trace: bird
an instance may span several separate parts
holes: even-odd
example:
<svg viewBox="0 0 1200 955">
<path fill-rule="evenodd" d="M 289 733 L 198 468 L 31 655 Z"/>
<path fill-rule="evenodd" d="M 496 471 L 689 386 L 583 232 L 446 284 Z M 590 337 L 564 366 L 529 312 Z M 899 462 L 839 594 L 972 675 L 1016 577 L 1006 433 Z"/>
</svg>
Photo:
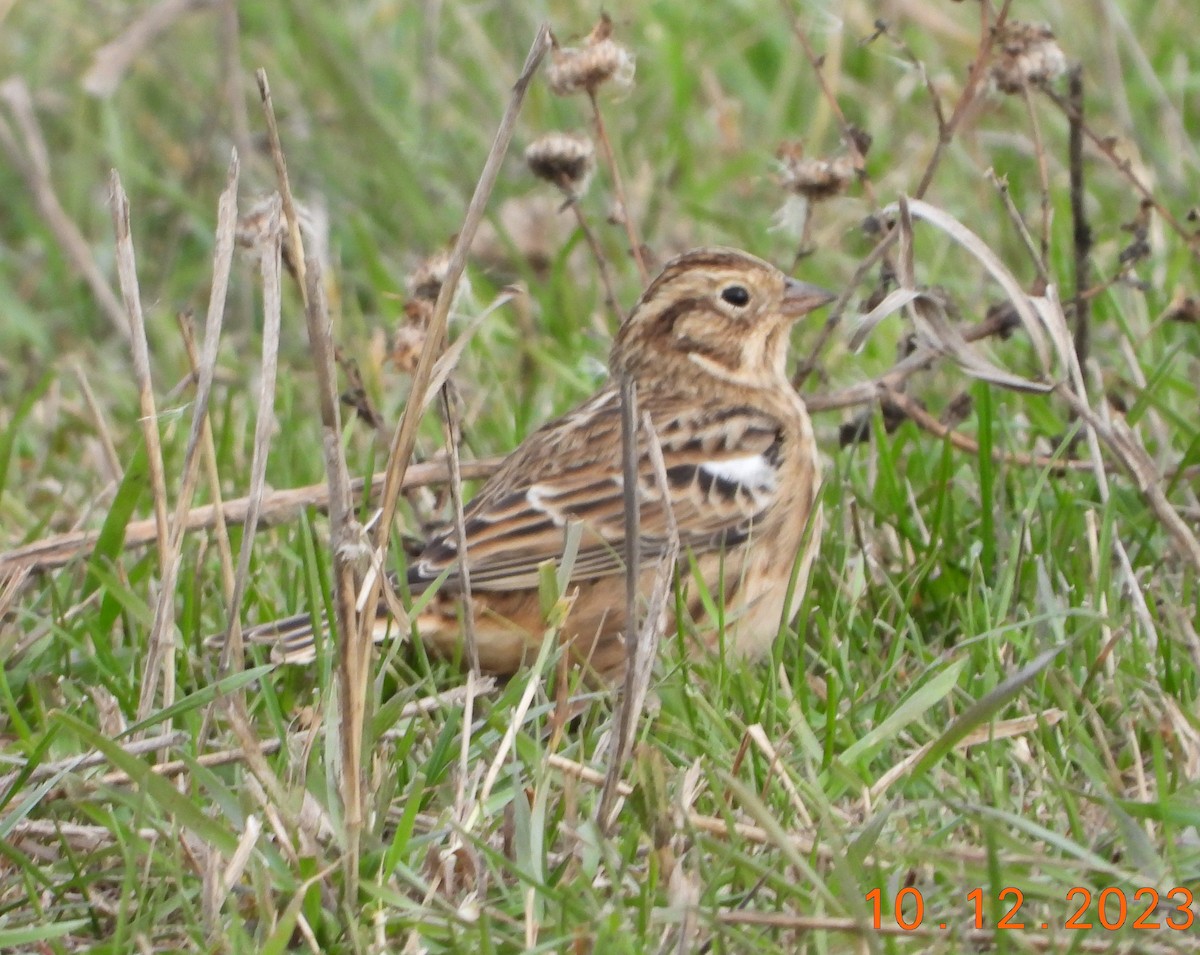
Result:
<svg viewBox="0 0 1200 955">
<path fill-rule="evenodd" d="M 463 660 L 463 564 L 467 568 L 479 669 L 509 677 L 535 658 L 547 632 L 539 592 L 540 569 L 547 560 L 569 567 L 566 591 L 572 602 L 561 631 L 573 659 L 602 681 L 617 681 L 626 669 L 626 555 L 620 381 L 632 381 L 639 416 L 651 433 L 638 437 L 639 595 L 645 601 L 661 561 L 675 554 L 682 597 L 667 604 L 689 616 L 695 652 L 719 647 L 750 660 L 762 657 L 798 611 L 821 536 L 820 464 L 809 414 L 786 374 L 791 328 L 797 320 L 835 299 L 833 293 L 790 277 L 763 259 L 731 248 L 703 247 L 672 258 L 650 283 L 620 327 L 611 348 L 609 380 L 591 398 L 532 433 L 506 458 L 464 509 L 465 555 L 460 555 L 454 523 L 432 534 L 407 565 L 407 591 L 414 600 L 436 584 L 438 588 L 410 623 L 422 643 L 437 656 Z M 313 618 L 304 614 L 248 629 L 249 639 L 273 643 L 273 660 L 303 663 L 314 657 Z M 378 641 L 396 635 L 397 627 L 381 603 L 373 632 Z M 573 527 L 577 551 L 564 559 L 565 543 Z M 648 446 L 652 439 L 662 451 L 657 465 Z"/>
</svg>

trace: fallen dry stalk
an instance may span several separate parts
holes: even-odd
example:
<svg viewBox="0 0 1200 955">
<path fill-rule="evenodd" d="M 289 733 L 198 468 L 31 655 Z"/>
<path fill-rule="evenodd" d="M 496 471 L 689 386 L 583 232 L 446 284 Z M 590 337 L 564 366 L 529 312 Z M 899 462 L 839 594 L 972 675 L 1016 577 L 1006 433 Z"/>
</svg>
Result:
<svg viewBox="0 0 1200 955">
<path fill-rule="evenodd" d="M 97 545 L 100 531 L 73 531 L 52 536 L 0 554 L 0 580 L 7 580 L 20 571 L 43 571 L 57 568 L 77 559 L 87 557 Z M 322 483 L 265 492 L 257 521 L 261 528 L 292 521 L 306 508 L 327 509 L 329 501 L 328 483 Z M 221 508 L 210 504 L 191 509 L 184 518 L 183 527 L 188 532 L 214 530 L 220 517 L 230 525 L 245 524 L 249 513 L 249 496 L 227 500 Z M 447 463 L 441 461 L 412 464 L 400 485 L 402 490 L 443 483 L 449 479 Z M 126 529 L 124 547 L 130 549 L 153 543 L 156 536 L 155 520 L 148 519 L 130 523 Z M 488 477 L 497 469 L 502 458 L 493 457 L 461 463 L 462 479 L 470 480 Z M 382 471 L 372 477 L 368 493 L 371 500 L 377 499 L 382 491 L 386 475 Z M 367 484 L 363 479 L 353 479 L 350 484 L 352 494 L 361 494 Z"/>
</svg>

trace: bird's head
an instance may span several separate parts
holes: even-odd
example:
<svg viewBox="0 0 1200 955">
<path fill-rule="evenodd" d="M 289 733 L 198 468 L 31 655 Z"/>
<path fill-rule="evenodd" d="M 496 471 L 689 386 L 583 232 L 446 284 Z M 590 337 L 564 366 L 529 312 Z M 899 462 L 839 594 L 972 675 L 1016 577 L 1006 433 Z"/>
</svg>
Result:
<svg viewBox="0 0 1200 955">
<path fill-rule="evenodd" d="M 670 260 L 646 290 L 616 336 L 610 363 L 614 374 L 631 374 L 638 380 L 678 379 L 681 375 L 707 374 L 722 380 L 747 387 L 775 387 L 786 378 L 785 364 L 790 327 L 798 319 L 836 297 L 823 289 L 791 278 L 770 264 L 744 252 L 723 248 L 700 248 Z"/>
</svg>

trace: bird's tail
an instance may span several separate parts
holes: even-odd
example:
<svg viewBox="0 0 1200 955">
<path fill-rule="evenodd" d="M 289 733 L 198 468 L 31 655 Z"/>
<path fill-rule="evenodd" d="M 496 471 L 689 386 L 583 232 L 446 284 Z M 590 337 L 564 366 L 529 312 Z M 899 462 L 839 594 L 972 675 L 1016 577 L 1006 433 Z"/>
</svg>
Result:
<svg viewBox="0 0 1200 955">
<path fill-rule="evenodd" d="M 243 631 L 243 639 L 248 643 L 270 646 L 271 662 L 293 665 L 305 665 L 313 663 L 316 656 L 317 635 L 312 614 L 303 613 L 250 627 Z M 376 619 L 373 631 L 374 642 L 379 643 L 395 633 L 395 623 L 384 615 L 379 615 Z M 325 615 L 321 614 L 315 621 L 327 639 L 331 631 Z"/>
</svg>

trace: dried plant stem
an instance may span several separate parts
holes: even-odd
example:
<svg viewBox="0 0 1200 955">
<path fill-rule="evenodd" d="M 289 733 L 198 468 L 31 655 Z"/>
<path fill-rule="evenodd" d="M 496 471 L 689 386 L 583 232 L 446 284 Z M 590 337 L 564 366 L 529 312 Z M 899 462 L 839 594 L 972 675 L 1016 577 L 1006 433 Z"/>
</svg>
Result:
<svg viewBox="0 0 1200 955">
<path fill-rule="evenodd" d="M 251 137 L 249 117 L 243 85 L 245 79 L 240 58 L 240 46 L 241 42 L 237 0 L 219 0 L 220 6 L 219 14 L 220 68 L 225 79 L 224 92 L 228 105 L 234 143 L 240 155 L 251 155 L 253 144 Z"/>
<path fill-rule="evenodd" d="M 216 5 L 220 0 L 161 0 L 144 10 L 114 39 L 105 44 L 94 54 L 92 64 L 82 78 L 82 87 L 93 96 L 109 96 L 114 93 L 132 63 L 164 33 L 173 27 L 181 17 L 193 11 Z"/>
<path fill-rule="evenodd" d="M 1073 229 L 1075 295 L 1074 300 L 1074 345 L 1077 361 L 1085 368 L 1089 351 L 1090 329 L 1090 298 L 1084 293 L 1090 281 L 1089 259 L 1092 245 L 1092 234 L 1086 211 L 1083 157 L 1083 125 L 1084 107 L 1082 66 L 1077 66 L 1069 73 L 1069 155 L 1070 199 Z"/>
<path fill-rule="evenodd" d="M 59 202 L 51 177 L 49 151 L 37 121 L 29 89 L 21 78 L 13 77 L 0 84 L 0 97 L 8 106 L 23 142 L 19 142 L 5 120 L 0 117 L 0 144 L 20 174 L 42 217 L 66 259 L 89 287 L 100 309 L 122 340 L 129 341 L 131 333 L 128 316 L 92 253 L 89 242 Z"/>
<path fill-rule="evenodd" d="M 168 707 L 174 700 L 174 592 L 178 560 L 172 560 L 169 542 L 168 508 L 163 460 L 152 377 L 131 232 L 129 203 L 118 174 L 114 169 L 110 181 L 112 210 L 116 236 L 116 257 L 119 281 L 130 323 L 130 338 L 135 377 L 138 384 L 142 431 L 146 446 L 152 493 L 161 593 L 167 594 L 170 599 L 159 599 L 147 646 L 137 717 L 138 722 L 146 719 L 152 709 L 161 679 L 163 688 L 163 704 Z"/>
<path fill-rule="evenodd" d="M 340 752 L 339 782 L 345 830 L 344 843 L 345 900 L 357 900 L 361 833 L 365 811 L 363 784 L 363 731 L 369 710 L 370 658 L 373 644 L 369 624 L 360 628 L 356 602 L 360 579 L 359 569 L 370 555 L 365 533 L 354 515 L 348 470 L 341 442 L 341 424 L 333 334 L 318 258 L 305 258 L 300 227 L 265 71 L 256 71 L 287 228 L 289 247 L 304 301 L 307 334 L 313 359 L 322 429 L 322 440 L 329 493 L 330 532 L 334 583 L 334 604 L 338 638 L 338 696 Z"/>
<path fill-rule="evenodd" d="M 1193 256 L 1200 258 L 1200 236 L 1185 227 L 1142 181 L 1133 170 L 1131 161 L 1118 155 L 1116 137 L 1100 136 L 1084 121 L 1080 112 L 1070 100 L 1065 100 L 1050 87 L 1044 86 L 1040 89 L 1060 108 L 1069 120 L 1078 122 L 1080 131 L 1129 183 L 1134 189 L 1156 212 L 1182 240 Z"/>
<path fill-rule="evenodd" d="M 805 29 L 801 17 L 787 0 L 781 0 L 785 14 L 790 18 L 793 33 L 799 42 L 816 78 L 824 99 L 829 105 L 839 127 L 843 143 L 852 154 L 856 169 L 862 174 L 865 169 L 865 158 L 859 146 L 858 139 L 851 124 L 847 119 L 828 80 L 824 68 L 824 57 L 817 56 Z M 873 210 L 879 206 L 870 178 L 863 174 L 861 179 L 868 202 Z M 806 217 L 806 232 L 811 217 Z"/>
<path fill-rule="evenodd" d="M 205 418 L 202 437 L 205 473 L 213 500 L 211 507 L 213 515 L 213 523 L 221 567 L 223 595 L 227 603 L 231 599 L 235 580 L 235 570 L 227 523 L 225 519 L 225 504 L 222 499 L 215 444 L 210 419 Z M 181 314 L 177 318 L 193 376 L 199 377 L 200 361 L 196 346 L 194 326 L 188 316 Z M 180 519 L 178 514 L 172 531 L 193 531 L 192 518 L 198 509 L 192 508 Z M 127 528 L 126 545 L 130 544 Z"/>
<path fill-rule="evenodd" d="M 241 171 L 236 150 L 231 156 L 227 177 L 227 184 L 219 199 L 214 248 L 213 273 L 204 330 L 204 341 L 196 372 L 196 392 L 192 420 L 184 457 L 183 474 L 171 527 L 171 562 L 179 562 L 187 520 L 199 475 L 202 455 L 211 462 L 209 479 L 219 500 L 219 481 L 215 473 L 215 459 L 208 411 L 215 374 L 233 258 L 237 217 L 237 188 Z M 174 601 L 175 595 L 173 591 L 160 593 L 160 600 Z M 232 587 L 228 587 L 227 596 L 232 595 Z"/>
<path fill-rule="evenodd" d="M 320 397 L 324 459 L 330 491 L 329 505 L 334 584 L 334 605 L 338 636 L 338 671 L 341 754 L 340 781 L 346 836 L 345 848 L 346 900 L 356 900 L 360 837 L 364 814 L 362 755 L 363 731 L 369 708 L 371 634 L 360 629 L 356 601 L 360 580 L 359 568 L 370 553 L 366 534 L 356 518 L 352 504 L 349 476 L 341 442 L 341 425 L 336 392 L 331 321 L 325 299 L 320 263 L 315 257 L 308 260 L 305 273 L 308 285 L 305 312 Z M 373 609 L 365 616 L 374 617 Z"/>
<path fill-rule="evenodd" d="M 1200 574 L 1200 543 L 1195 534 L 1170 502 L 1161 486 L 1162 476 L 1158 474 L 1147 454 L 1130 432 L 1124 432 L 1105 423 L 1078 394 L 1064 384 L 1057 387 L 1055 393 L 1066 400 L 1074 413 L 1088 425 L 1089 432 L 1111 449 L 1118 461 L 1127 472 L 1145 501 L 1176 543 L 1183 557 L 1193 565 L 1196 573 Z M 1109 493 L 1107 483 L 1101 476 L 1107 473 L 1101 464 L 1092 468 L 1101 484 L 1101 500 L 1107 500 Z M 1134 579 L 1131 565 L 1124 568 L 1132 583 Z M 1124 549 L 1118 540 L 1113 543 L 1124 553 Z"/>
<path fill-rule="evenodd" d="M 234 653 L 241 653 L 241 644 L 233 648 L 233 638 L 240 633 L 241 602 L 246 592 L 246 583 L 250 573 L 250 558 L 258 525 L 258 516 L 263 504 L 263 491 L 266 481 L 266 459 L 271 443 L 271 428 L 275 421 L 275 383 L 280 352 L 280 327 L 282 323 L 282 249 L 281 230 L 277 204 L 269 213 L 265 239 L 259 249 L 259 268 L 263 283 L 263 332 L 262 377 L 259 381 L 258 398 L 258 412 L 254 421 L 254 443 L 250 466 L 250 491 L 246 500 L 246 530 L 242 537 L 227 616 L 229 631 L 221 656 L 221 671 L 227 671 Z"/>
<path fill-rule="evenodd" d="M 96 545 L 99 535 L 98 531 L 74 531 L 52 536 L 0 554 L 0 580 L 6 580 L 18 572 L 50 570 L 88 556 Z M 257 526 L 269 526 L 293 520 L 306 508 L 328 509 L 329 489 L 327 482 L 294 488 L 264 492 L 257 515 Z M 189 532 L 212 530 L 222 523 L 237 525 L 248 523 L 250 497 L 239 497 L 220 504 L 208 504 L 194 508 L 187 513 L 182 526 Z M 448 465 L 441 461 L 415 463 L 406 474 L 402 490 L 443 483 L 449 480 Z M 155 520 L 149 519 L 130 523 L 125 530 L 123 545 L 127 549 L 153 544 L 156 538 Z M 461 463 L 462 478 L 466 480 L 486 478 L 496 471 L 502 458 L 493 457 Z M 386 473 L 374 474 L 369 487 L 362 478 L 351 481 L 351 493 L 357 495 L 365 490 L 369 499 L 377 499 L 382 493 Z"/>
<path fill-rule="evenodd" d="M 1037 114 L 1028 86 L 1022 86 L 1022 98 L 1025 105 L 1031 128 L 1039 178 L 1040 208 L 1041 214 L 1039 240 L 1040 260 L 1046 261 L 1049 253 L 1052 218 L 1053 211 L 1050 196 L 1049 171 L 1045 144 Z"/>
<path fill-rule="evenodd" d="M 108 757 L 101 752 L 93 751 L 58 760 L 40 763 L 29 771 L 29 780 L 35 782 L 46 780 L 65 773 L 76 773 L 108 762 Z M 120 748 L 129 755 L 142 755 L 159 750 L 165 750 L 183 745 L 191 738 L 182 730 L 170 730 L 153 736 L 121 743 Z M 17 758 L 18 769 L 0 776 L 0 790 L 7 791 L 24 771 L 25 761 Z"/>
<path fill-rule="evenodd" d="M 295 278 L 302 297 L 307 305 L 308 285 L 305 274 L 306 264 L 299 218 L 295 205 L 271 97 L 270 89 L 265 70 L 259 68 L 255 74 L 267 126 L 270 151 L 275 168 L 287 231 L 289 258 L 295 269 Z"/>
<path fill-rule="evenodd" d="M 872 403 L 878 400 L 884 389 L 900 391 L 904 383 L 916 373 L 929 369 L 943 355 L 934 349 L 925 346 L 921 346 L 898 361 L 891 369 L 874 379 L 863 382 L 832 392 L 805 394 L 803 399 L 810 413 L 817 413 Z M 961 331 L 965 342 L 974 342 L 1012 329 L 1013 322 L 1010 317 L 999 314 Z"/>
<path fill-rule="evenodd" d="M 650 277 L 644 258 L 642 245 L 637 233 L 627 195 L 595 91 L 590 87 L 587 92 L 592 109 L 596 132 L 612 181 L 613 188 L 620 210 L 621 217 L 642 286 L 647 286 Z"/>
<path fill-rule="evenodd" d="M 614 812 L 618 791 L 617 787 L 624 765 L 633 719 L 634 694 L 637 675 L 634 662 L 639 656 L 640 627 L 638 598 L 640 575 L 640 499 L 637 392 L 635 380 L 630 376 L 622 374 L 618 383 L 620 401 L 624 520 L 625 602 L 625 666 L 623 691 L 617 702 L 614 720 L 617 729 L 610 752 L 608 768 L 598 810 L 598 820 L 602 831 L 608 831 L 616 817 Z"/>
<path fill-rule="evenodd" d="M 1004 0 L 994 22 L 989 19 L 990 3 L 982 3 L 979 47 L 969 73 L 967 83 L 949 119 L 944 121 L 940 101 L 935 100 L 939 134 L 934 151 L 927 164 L 913 198 L 920 199 L 928 191 L 945 151 L 977 97 L 986 75 L 991 53 L 993 32 L 1001 27 L 1006 20 L 1012 0 Z M 854 275 L 830 308 L 828 319 L 810 349 L 808 358 L 799 364 L 793 378 L 793 385 L 799 390 L 817 365 L 851 298 L 869 271 L 887 254 L 897 237 L 896 229 L 890 229 L 859 266 Z M 807 38 L 803 37 L 802 42 L 807 43 Z"/>
<path fill-rule="evenodd" d="M 480 223 L 513 134 L 524 97 L 532 78 L 551 44 L 549 25 L 542 24 L 537 32 L 498 128 L 457 238 L 429 326 L 425 343 L 412 376 L 411 396 L 391 441 L 378 525 L 375 532 L 376 564 L 383 566 L 390 540 L 390 530 L 415 443 L 418 426 L 440 347 L 445 338 L 450 306 L 465 265 L 468 252 Z M 373 606 L 377 603 L 382 584 L 376 574 L 365 597 L 364 606 Z"/>
<path fill-rule="evenodd" d="M 881 387 L 880 400 L 891 404 L 923 430 L 951 443 L 958 450 L 977 455 L 980 451 L 980 443 L 944 424 L 928 412 L 915 399 L 886 385 Z M 1080 471 L 1090 471 L 1094 468 L 1091 461 L 1017 452 L 1007 452 L 997 448 L 992 450 L 992 460 L 998 463 L 1018 466 L 1043 468 L 1053 472 Z"/>
<path fill-rule="evenodd" d="M 898 230 L 892 228 L 874 247 L 858 266 L 854 274 L 830 307 L 827 319 L 809 350 L 809 356 L 799 363 L 792 379 L 793 387 L 800 390 L 811 373 L 816 369 L 820 359 L 856 290 L 870 270 L 883 259 L 899 236 Z"/>
<path fill-rule="evenodd" d="M 980 18 L 979 45 L 970 69 L 966 85 L 949 119 L 943 124 L 939 124 L 939 136 L 933 153 L 923 173 L 919 185 L 913 194 L 916 199 L 923 198 L 930 186 L 946 149 L 949 145 L 970 108 L 974 103 L 985 79 L 992 52 L 993 35 L 1004 26 L 1013 0 L 1004 0 L 993 23 L 990 19 L 991 5 L 988 1 L 980 4 Z"/>
<path fill-rule="evenodd" d="M 450 383 L 446 382 L 440 390 L 450 479 L 448 484 L 454 513 L 455 538 L 459 556 L 458 565 L 463 605 L 463 631 L 467 662 L 473 677 L 480 677 L 480 661 L 473 616 L 474 608 L 471 589 L 467 539 L 459 451 L 461 432 Z M 470 731 L 469 724 L 464 731 L 469 735 Z"/>
<path fill-rule="evenodd" d="M 124 474 L 124 466 L 120 458 L 103 410 L 99 404 L 82 365 L 77 361 L 72 361 L 72 370 L 79 385 L 81 393 L 92 417 L 103 451 L 106 464 L 114 481 L 120 481 Z"/>
<path fill-rule="evenodd" d="M 997 190 L 1006 210 L 1030 256 L 1037 270 L 1039 281 L 1044 285 L 1049 284 L 1049 274 L 1044 253 L 1039 247 L 1014 202 L 1006 179 L 998 176 L 990 168 L 985 175 Z"/>
<path fill-rule="evenodd" d="M 609 808 L 606 815 L 602 807 L 600 818 L 603 824 L 610 825 L 615 821 L 617 784 L 631 753 L 638 722 L 643 711 L 660 642 L 668 621 L 667 610 L 680 553 L 678 527 L 672 506 L 666 467 L 660 443 L 649 413 L 642 413 L 641 427 L 645 434 L 647 455 L 657 482 L 667 530 L 667 547 L 657 558 L 653 582 L 642 619 L 638 624 L 637 639 L 628 645 L 624 685 L 615 716 L 616 731 L 604 787 L 601 794 L 601 806 L 608 802 Z M 637 543 L 640 552 L 640 538 Z"/>
<path fill-rule="evenodd" d="M 607 260 L 595 234 L 588 223 L 577 196 L 568 195 L 567 203 L 571 208 L 581 231 L 596 263 L 603 287 L 605 291 L 606 305 L 619 322 L 623 323 L 626 317 L 617 297 Z"/>
</svg>

